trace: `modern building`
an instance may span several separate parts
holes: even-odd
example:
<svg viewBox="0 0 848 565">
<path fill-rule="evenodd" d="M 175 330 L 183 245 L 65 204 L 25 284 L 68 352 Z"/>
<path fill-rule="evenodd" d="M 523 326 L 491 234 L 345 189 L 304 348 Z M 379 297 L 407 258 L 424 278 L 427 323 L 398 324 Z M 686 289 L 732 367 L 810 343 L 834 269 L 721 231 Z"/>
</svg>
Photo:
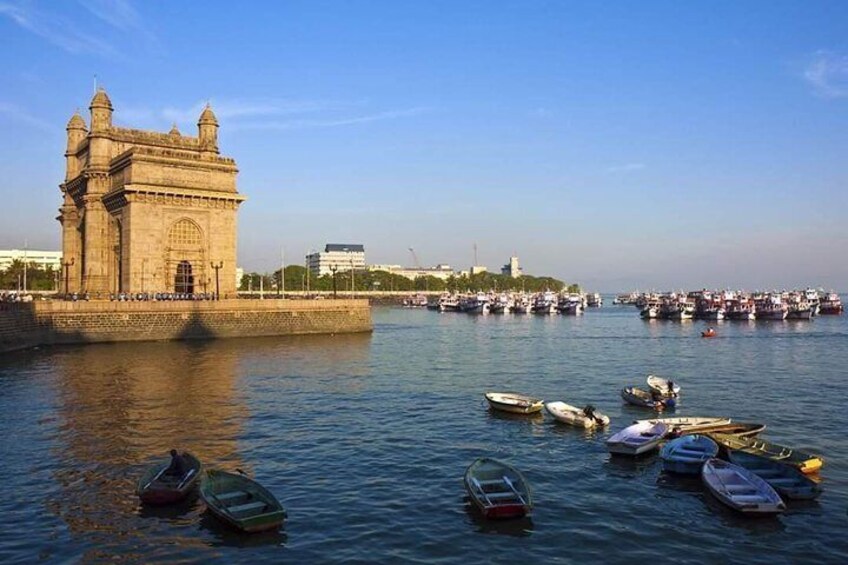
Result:
<svg viewBox="0 0 848 565">
<path fill-rule="evenodd" d="M 306 262 L 312 276 L 322 276 L 336 272 L 365 269 L 365 250 L 363 244 L 326 244 L 324 251 L 310 254 L 306 256 Z"/>
<path fill-rule="evenodd" d="M 426 277 L 431 276 L 442 280 L 446 280 L 456 275 L 455 271 L 449 265 L 439 264 L 432 268 L 414 267 L 403 267 L 399 265 L 370 265 L 366 268 L 370 271 L 384 271 L 396 275 L 402 276 L 412 280 L 421 277 Z"/>
<path fill-rule="evenodd" d="M 112 292 L 218 292 L 223 297 L 235 293 L 237 209 L 245 197 L 238 193 L 236 186 L 237 167 L 234 160 L 220 155 L 218 147 L 218 122 L 209 105 L 200 113 L 197 136 L 182 135 L 175 126 L 167 133 L 130 129 L 112 125 L 113 106 L 105 91 L 100 88 L 90 103 L 90 131 L 79 112 L 73 115 L 67 126 L 66 177 L 61 186 L 63 202 L 58 219 L 62 226 L 62 246 L 65 264 L 70 263 L 68 282 L 69 292 L 85 292 L 96 298 Z"/>
<path fill-rule="evenodd" d="M 479 265 L 475 265 L 470 268 L 470 274 L 472 275 L 481 274 L 487 272 L 488 272 L 488 268 L 485 266 Z"/>
<path fill-rule="evenodd" d="M 505 265 L 501 268 L 501 275 L 507 275 L 513 278 L 519 278 L 523 273 L 519 265 L 519 260 L 517 256 L 513 256 L 509 258 L 509 263 Z"/>
<path fill-rule="evenodd" d="M 8 269 L 14 261 L 18 260 L 24 262 L 28 265 L 34 264 L 43 269 L 49 267 L 56 271 L 60 271 L 62 267 L 62 252 L 57 251 L 23 250 L 15 249 L 10 250 L 0 250 L 0 271 Z"/>
</svg>

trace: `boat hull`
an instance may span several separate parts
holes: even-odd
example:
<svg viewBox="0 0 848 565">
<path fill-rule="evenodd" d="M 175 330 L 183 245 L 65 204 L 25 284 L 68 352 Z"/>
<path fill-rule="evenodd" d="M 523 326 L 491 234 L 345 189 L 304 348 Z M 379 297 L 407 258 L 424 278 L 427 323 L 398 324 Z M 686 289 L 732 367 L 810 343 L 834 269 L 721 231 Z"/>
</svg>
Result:
<svg viewBox="0 0 848 565">
<path fill-rule="evenodd" d="M 632 456 L 636 456 L 648 453 L 655 450 L 668 432 L 668 427 L 664 424 L 641 424 L 634 424 L 620 431 L 609 438 L 606 443 L 609 451 L 613 454 Z"/>
<path fill-rule="evenodd" d="M 523 395 L 508 393 L 485 393 L 485 397 L 491 408 L 497 410 L 514 414 L 522 414 L 527 415 L 540 412 L 544 406 L 544 402 L 542 400 Z"/>
<path fill-rule="evenodd" d="M 463 481 L 470 500 L 486 519 L 500 519 L 519 518 L 527 515 L 532 508 L 532 496 L 528 485 L 522 474 L 515 468 L 503 462 L 488 458 L 479 458 L 466 469 Z"/>
<path fill-rule="evenodd" d="M 719 449 L 717 444 L 706 436 L 696 435 L 687 435 L 668 442 L 662 449 L 660 454 L 663 464 L 663 469 L 668 472 L 679 474 L 698 475 L 705 461 L 717 455 Z"/>
<path fill-rule="evenodd" d="M 783 512 L 786 507 L 777 492 L 758 476 L 737 465 L 716 459 L 710 459 L 704 464 L 701 472 L 702 480 L 709 490 L 720 502 L 733 509 L 747 515 L 771 515 Z"/>
<path fill-rule="evenodd" d="M 798 500 L 811 500 L 817 498 L 822 492 L 821 487 L 814 481 L 793 467 L 760 456 L 742 452 L 734 451 L 728 455 L 731 462 L 743 467 L 757 475 L 768 483 L 785 499 Z"/>
<path fill-rule="evenodd" d="M 216 470 L 207 472 L 206 476 L 201 485 L 200 494 L 208 509 L 215 517 L 234 528 L 247 533 L 254 533 L 279 529 L 286 517 L 286 512 L 272 493 L 248 477 Z"/>
<path fill-rule="evenodd" d="M 200 461 L 190 453 L 184 451 L 183 456 L 190 468 L 184 476 L 172 481 L 159 480 L 170 464 L 170 460 L 151 467 L 139 480 L 136 491 L 142 503 L 150 505 L 163 505 L 172 504 L 184 499 L 197 487 L 201 476 L 203 467 Z"/>
</svg>

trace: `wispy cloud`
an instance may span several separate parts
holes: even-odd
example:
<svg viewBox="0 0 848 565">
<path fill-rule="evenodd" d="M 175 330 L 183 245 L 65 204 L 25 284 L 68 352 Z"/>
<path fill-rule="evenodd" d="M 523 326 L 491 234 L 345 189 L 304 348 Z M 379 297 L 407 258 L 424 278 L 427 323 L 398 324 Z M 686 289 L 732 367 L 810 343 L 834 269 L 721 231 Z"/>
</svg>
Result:
<svg viewBox="0 0 848 565">
<path fill-rule="evenodd" d="M 627 164 L 612 166 L 606 169 L 606 173 L 616 173 L 629 172 L 641 170 L 645 169 L 646 165 L 643 163 L 627 163 Z"/>
<path fill-rule="evenodd" d="M 79 10 L 69 9 L 69 5 L 64 3 L 41 4 L 49 8 L 39 8 L 34 3 L 21 0 L 0 0 L 0 16 L 5 16 L 21 28 L 72 54 L 92 54 L 114 59 L 121 55 L 114 45 L 132 42 L 137 46 L 140 42 L 147 52 L 162 52 L 161 42 L 128 0 L 77 0 L 90 16 L 87 20 L 79 15 Z M 104 37 L 114 40 L 115 44 L 108 42 Z"/>
<path fill-rule="evenodd" d="M 804 70 L 803 77 L 813 88 L 817 95 L 827 98 L 837 98 L 848 97 L 848 55 L 840 54 L 829 51 L 818 51 Z"/>
<path fill-rule="evenodd" d="M 362 102 L 319 101 L 280 99 L 218 100 L 212 99 L 211 105 L 216 115 L 228 130 L 283 130 L 338 127 L 413 116 L 425 112 L 429 108 L 421 107 L 349 115 L 362 106 Z M 116 116 L 119 120 L 134 124 L 160 128 L 174 122 L 181 127 L 190 128 L 195 124 L 207 101 L 202 100 L 188 107 L 165 107 L 161 109 L 134 107 L 116 104 Z"/>
<path fill-rule="evenodd" d="M 56 125 L 48 122 L 32 115 L 16 105 L 0 101 L 0 116 L 4 116 L 13 121 L 47 132 L 56 132 Z"/>
<path fill-rule="evenodd" d="M 83 53 L 100 53 L 108 56 L 114 54 L 114 49 L 108 44 L 96 37 L 79 31 L 79 27 L 69 20 L 56 14 L 36 9 L 30 3 L 16 2 L 0 2 L 0 14 L 7 17 L 20 27 L 42 38 L 68 52 L 76 54 Z"/>
<path fill-rule="evenodd" d="M 414 116 L 425 112 L 429 109 L 421 106 L 407 109 L 386 111 L 364 115 L 331 119 L 299 119 L 298 120 L 253 122 L 237 124 L 231 129 L 252 130 L 286 130 L 316 128 L 328 128 L 361 124 Z"/>
</svg>

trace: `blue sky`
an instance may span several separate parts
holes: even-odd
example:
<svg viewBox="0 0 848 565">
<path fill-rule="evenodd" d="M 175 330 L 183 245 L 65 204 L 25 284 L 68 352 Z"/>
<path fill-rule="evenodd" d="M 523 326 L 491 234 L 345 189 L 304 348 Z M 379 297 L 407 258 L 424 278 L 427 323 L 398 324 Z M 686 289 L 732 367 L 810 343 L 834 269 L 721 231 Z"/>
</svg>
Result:
<svg viewBox="0 0 848 565">
<path fill-rule="evenodd" d="M 95 73 L 115 104 L 115 124 L 167 131 L 174 121 L 184 133 L 194 132 L 201 107 L 209 100 L 220 119 L 220 148 L 240 165 L 239 190 L 249 197 L 239 215 L 239 263 L 247 269 L 270 270 L 279 264 L 282 246 L 290 263 L 328 242 L 364 243 L 368 262 L 411 264 L 410 246 L 424 264 L 446 263 L 467 269 L 477 243 L 479 262 L 497 269 L 515 252 L 528 273 L 552 275 L 599 290 L 716 286 L 755 288 L 813 285 L 848 290 L 848 230 L 844 222 L 848 193 L 848 2 L 468 2 L 286 1 L 261 3 L 100 0 L 45 2 L 0 0 L 0 174 L 0 247 L 59 248 L 59 226 L 55 219 L 64 171 L 65 123 L 77 107 L 87 115 Z"/>
</svg>

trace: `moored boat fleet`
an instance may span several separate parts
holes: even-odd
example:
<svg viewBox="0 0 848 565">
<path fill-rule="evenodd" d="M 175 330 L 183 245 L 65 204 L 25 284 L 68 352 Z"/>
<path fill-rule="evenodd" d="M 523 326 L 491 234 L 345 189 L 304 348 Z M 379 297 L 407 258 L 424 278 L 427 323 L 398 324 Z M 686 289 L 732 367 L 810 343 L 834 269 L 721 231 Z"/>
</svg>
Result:
<svg viewBox="0 0 848 565">
<path fill-rule="evenodd" d="M 774 515 L 782 512 L 794 501 L 815 499 L 822 491 L 818 472 L 824 462 L 823 458 L 810 452 L 781 445 L 758 437 L 766 428 L 765 424 L 737 422 L 730 418 L 683 416 L 637 420 L 605 439 L 607 448 L 612 455 L 636 457 L 660 450 L 663 471 L 670 474 L 699 476 L 706 490 L 726 506 L 744 515 Z M 472 500 L 485 516 L 490 518 L 524 516 L 532 507 L 529 485 L 519 471 L 506 463 L 481 458 L 473 464 L 466 473 L 466 487 Z M 590 405 L 580 408 L 561 401 L 547 402 L 540 398 L 512 392 L 489 392 L 484 395 L 491 410 L 526 415 L 538 414 L 544 409 L 558 422 L 582 428 L 600 428 L 610 424 L 610 419 Z M 650 392 L 632 393 L 635 387 L 625 387 L 622 398 L 630 404 L 658 411 L 673 408 L 678 404 L 663 402 L 680 398 L 681 386 L 670 379 L 649 375 L 646 379 Z"/>
<path fill-rule="evenodd" d="M 759 292 L 750 293 L 730 290 L 717 291 L 703 290 L 687 292 L 643 293 L 635 297 L 617 298 L 619 304 L 633 304 L 639 309 L 641 317 L 645 319 L 657 319 L 680 320 L 699 319 L 711 321 L 731 320 L 736 321 L 771 320 L 809 320 L 820 315 L 838 315 L 843 313 L 843 305 L 838 294 L 808 288 L 804 290 Z"/>
<path fill-rule="evenodd" d="M 603 299 L 599 293 L 565 292 L 544 291 L 536 293 L 510 292 L 444 293 L 440 296 L 431 298 L 426 305 L 428 309 L 443 312 L 462 312 L 472 314 L 528 314 L 551 315 L 555 314 L 572 315 L 582 315 L 587 308 L 602 307 Z M 412 297 L 405 301 L 405 305 L 421 304 L 421 299 Z"/>
</svg>

